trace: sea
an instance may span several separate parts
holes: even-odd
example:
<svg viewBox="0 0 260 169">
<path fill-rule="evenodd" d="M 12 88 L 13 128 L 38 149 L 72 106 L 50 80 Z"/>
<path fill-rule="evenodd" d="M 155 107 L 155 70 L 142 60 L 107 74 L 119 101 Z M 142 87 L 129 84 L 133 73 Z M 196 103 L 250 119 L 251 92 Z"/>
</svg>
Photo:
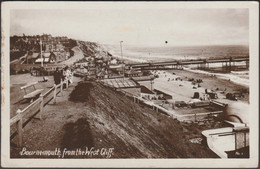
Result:
<svg viewBox="0 0 260 169">
<path fill-rule="evenodd" d="M 115 57 L 125 60 L 128 63 L 140 63 L 151 62 L 166 61 L 181 60 L 200 59 L 221 58 L 225 58 L 233 57 L 231 58 L 240 57 L 245 57 L 249 56 L 249 46 L 235 45 L 209 46 L 170 46 L 150 47 L 130 46 L 124 45 L 122 49 L 122 55 L 120 45 L 104 45 L 104 48 Z M 214 75 L 219 78 L 227 79 L 243 86 L 249 87 L 249 70 L 247 69 L 236 71 L 232 71 L 229 73 L 214 73 L 202 70 L 195 70 L 193 66 L 188 66 L 183 68 L 190 71 L 212 75 Z M 210 64 L 210 67 L 221 67 L 221 64 Z M 236 63 L 236 66 L 241 65 L 241 66 L 246 65 L 245 61 L 240 63 Z"/>
</svg>

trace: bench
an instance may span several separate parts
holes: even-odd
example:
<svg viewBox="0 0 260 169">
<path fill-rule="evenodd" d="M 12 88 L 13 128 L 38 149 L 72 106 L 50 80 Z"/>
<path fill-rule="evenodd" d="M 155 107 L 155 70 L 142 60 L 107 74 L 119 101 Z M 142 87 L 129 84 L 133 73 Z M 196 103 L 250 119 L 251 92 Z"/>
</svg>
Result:
<svg viewBox="0 0 260 169">
<path fill-rule="evenodd" d="M 36 90 L 35 85 L 39 83 L 38 82 L 33 82 L 35 83 L 31 83 L 21 87 L 21 88 L 19 89 L 24 90 L 25 93 L 24 98 L 25 99 L 33 101 L 34 99 L 39 97 L 39 96 L 43 91 L 45 89 L 37 89 Z M 28 89 L 30 87 L 33 86 L 34 89 L 35 90 L 29 93 L 25 90 Z"/>
</svg>

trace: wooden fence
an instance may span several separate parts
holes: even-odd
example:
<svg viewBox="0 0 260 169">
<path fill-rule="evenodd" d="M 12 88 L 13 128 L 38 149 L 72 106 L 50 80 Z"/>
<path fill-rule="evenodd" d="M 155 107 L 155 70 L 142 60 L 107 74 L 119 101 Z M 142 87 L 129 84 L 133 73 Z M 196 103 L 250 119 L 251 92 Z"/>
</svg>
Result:
<svg viewBox="0 0 260 169">
<path fill-rule="evenodd" d="M 220 114 L 224 112 L 222 111 L 212 111 L 212 112 L 196 113 L 189 114 L 177 115 L 177 120 L 183 122 L 189 122 L 194 123 L 192 122 L 198 123 L 203 122 L 204 124 L 207 120 L 208 121 L 214 117 L 218 116 Z"/>
<path fill-rule="evenodd" d="M 17 134 L 18 136 L 18 147 L 22 147 L 23 139 L 23 129 L 27 123 L 31 121 L 31 119 L 37 115 L 38 114 L 39 116 L 37 117 L 41 120 L 42 119 L 41 115 L 43 114 L 44 110 L 44 106 L 47 105 L 53 98 L 53 103 L 56 104 L 56 98 L 59 93 L 61 93 L 61 96 L 64 89 L 63 90 L 63 85 L 66 84 L 66 88 L 70 87 L 69 86 L 69 84 L 68 80 L 64 80 L 66 81 L 62 81 L 59 85 L 55 85 L 45 93 L 40 95 L 40 97 L 22 110 L 18 109 L 17 111 L 17 115 L 14 116 L 10 121 L 10 127 L 15 124 L 16 124 L 16 129 L 14 133 L 12 134 L 10 139 L 14 138 Z M 52 93 L 53 91 L 53 96 L 51 97 L 47 97 Z"/>
</svg>

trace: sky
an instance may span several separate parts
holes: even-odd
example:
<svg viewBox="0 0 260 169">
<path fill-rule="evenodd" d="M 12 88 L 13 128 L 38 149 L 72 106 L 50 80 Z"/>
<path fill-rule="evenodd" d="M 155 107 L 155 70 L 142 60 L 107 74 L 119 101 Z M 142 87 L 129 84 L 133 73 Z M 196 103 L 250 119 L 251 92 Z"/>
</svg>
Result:
<svg viewBox="0 0 260 169">
<path fill-rule="evenodd" d="M 249 9 L 227 9 L 223 8 L 219 9 L 215 8 L 208 9 L 190 8 L 163 8 L 159 7 L 149 8 L 121 8 L 119 6 L 115 8 L 109 8 L 67 9 L 26 9 L 12 10 L 10 17 L 10 35 L 34 35 L 46 33 L 56 36 L 67 36 L 74 39 L 98 42 L 104 44 L 110 44 L 115 45 L 122 41 L 124 45 L 143 46 L 159 46 L 166 45 L 165 40 L 169 46 L 184 46 L 217 45 L 248 45 L 249 41 Z"/>
</svg>

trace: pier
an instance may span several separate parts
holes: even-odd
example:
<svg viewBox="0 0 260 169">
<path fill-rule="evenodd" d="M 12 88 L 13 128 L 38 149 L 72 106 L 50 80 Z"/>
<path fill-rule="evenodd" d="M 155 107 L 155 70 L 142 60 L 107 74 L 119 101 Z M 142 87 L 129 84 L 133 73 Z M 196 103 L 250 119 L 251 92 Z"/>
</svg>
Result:
<svg viewBox="0 0 260 169">
<path fill-rule="evenodd" d="M 182 69 L 182 66 L 187 65 L 198 65 L 199 68 L 204 69 L 209 68 L 209 64 L 216 63 L 222 63 L 222 67 L 225 68 L 227 69 L 225 70 L 231 70 L 232 66 L 234 66 L 236 62 L 246 62 L 246 68 L 250 67 L 249 66 L 249 57 L 239 57 L 235 58 L 231 57 L 229 58 L 223 58 L 209 59 L 205 59 L 187 60 L 178 60 L 163 62 L 158 62 L 148 63 L 150 62 L 144 63 L 129 64 L 126 66 L 129 66 L 133 68 L 138 68 L 146 70 L 153 70 L 157 69 L 160 70 L 166 69 L 170 69 L 169 67 L 169 66 L 173 67 L 171 69 Z"/>
</svg>

